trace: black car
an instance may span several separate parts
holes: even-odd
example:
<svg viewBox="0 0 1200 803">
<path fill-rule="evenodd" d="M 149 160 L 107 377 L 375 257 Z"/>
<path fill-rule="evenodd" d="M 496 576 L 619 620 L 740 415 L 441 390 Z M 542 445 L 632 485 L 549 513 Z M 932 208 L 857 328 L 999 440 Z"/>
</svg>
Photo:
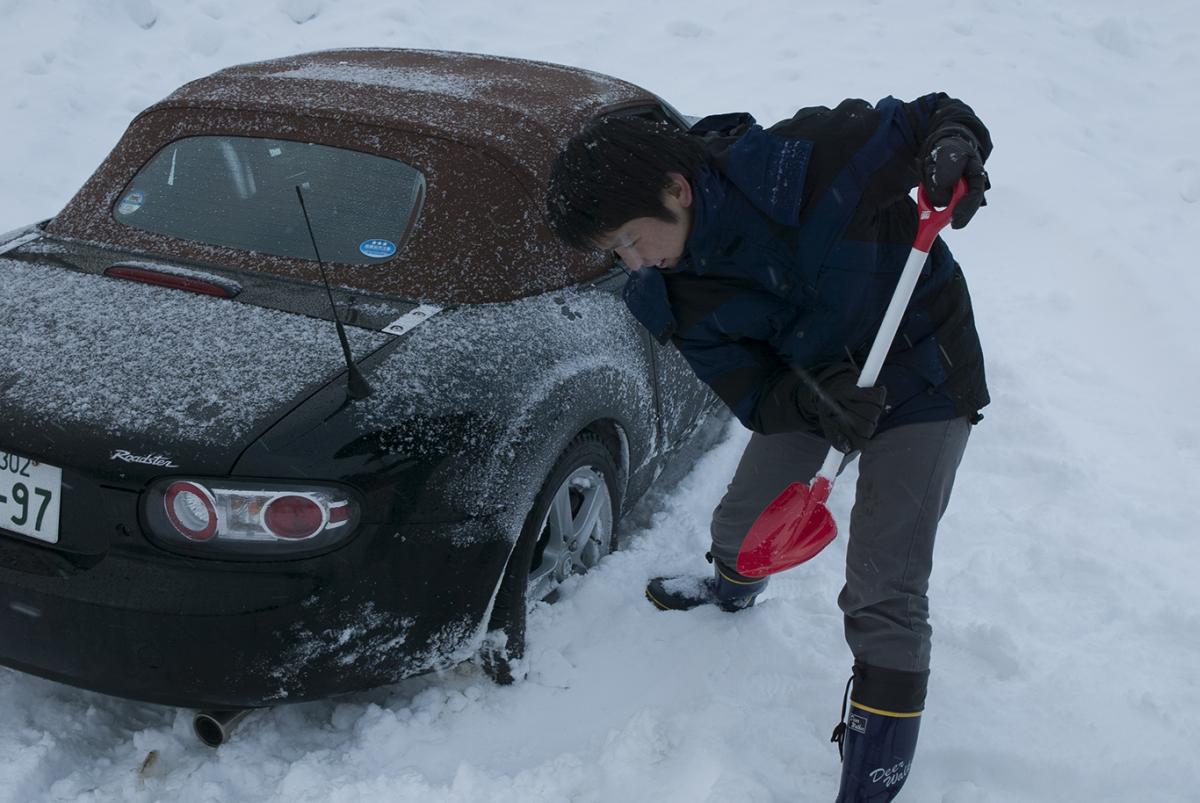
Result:
<svg viewBox="0 0 1200 803">
<path fill-rule="evenodd" d="M 242 709 L 372 687 L 484 654 L 500 680 L 523 648 L 526 607 L 615 547 L 616 522 L 664 470 L 715 439 L 716 401 L 671 348 L 658 344 L 627 314 L 620 296 L 626 274 L 608 256 L 565 251 L 544 226 L 541 199 L 553 155 L 586 121 L 604 114 L 637 114 L 683 124 L 676 112 L 645 89 L 586 71 L 519 60 L 447 53 L 373 49 L 324 52 L 235 67 L 186 85 L 136 118 L 110 155 L 58 216 L 0 239 L 0 664 L 69 684 L 145 701 L 207 709 Z M 340 345 L 337 318 L 344 324 L 349 359 Z"/>
</svg>

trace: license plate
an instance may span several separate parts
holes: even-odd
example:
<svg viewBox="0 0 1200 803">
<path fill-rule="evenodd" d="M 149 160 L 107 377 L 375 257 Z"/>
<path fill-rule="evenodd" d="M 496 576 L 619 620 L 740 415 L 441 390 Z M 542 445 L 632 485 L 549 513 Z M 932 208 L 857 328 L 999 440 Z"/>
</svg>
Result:
<svg viewBox="0 0 1200 803">
<path fill-rule="evenodd" d="M 50 543 L 57 543 L 59 539 L 59 516 L 62 479 L 62 469 L 14 454 L 0 451 L 0 528 Z"/>
</svg>

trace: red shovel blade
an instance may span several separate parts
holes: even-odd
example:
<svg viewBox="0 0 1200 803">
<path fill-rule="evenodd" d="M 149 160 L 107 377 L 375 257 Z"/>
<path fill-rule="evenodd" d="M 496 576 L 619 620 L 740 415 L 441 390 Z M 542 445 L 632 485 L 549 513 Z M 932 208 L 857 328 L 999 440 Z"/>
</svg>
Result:
<svg viewBox="0 0 1200 803">
<path fill-rule="evenodd" d="M 736 562 L 736 571 L 747 577 L 761 577 L 783 571 L 811 559 L 833 541 L 837 533 L 837 527 L 833 517 L 824 503 L 828 498 L 832 485 L 828 479 L 818 475 L 814 480 L 811 488 L 801 483 L 792 483 L 770 503 L 756 519 L 743 543 Z"/>
</svg>

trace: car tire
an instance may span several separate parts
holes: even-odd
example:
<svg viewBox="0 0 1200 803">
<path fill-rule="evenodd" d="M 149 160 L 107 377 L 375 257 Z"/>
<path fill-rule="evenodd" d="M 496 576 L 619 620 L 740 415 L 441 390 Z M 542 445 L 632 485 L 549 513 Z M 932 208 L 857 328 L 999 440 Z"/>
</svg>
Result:
<svg viewBox="0 0 1200 803">
<path fill-rule="evenodd" d="M 616 461 L 600 436 L 584 432 L 571 441 L 560 455 L 538 493 L 507 564 L 493 608 L 488 628 L 489 636 L 481 652 L 484 670 L 498 683 L 506 685 L 514 681 L 513 664 L 524 656 L 527 612 L 533 604 L 544 600 L 552 602 L 562 581 L 571 574 L 584 573 L 617 546 L 616 525 L 621 504 Z"/>
</svg>

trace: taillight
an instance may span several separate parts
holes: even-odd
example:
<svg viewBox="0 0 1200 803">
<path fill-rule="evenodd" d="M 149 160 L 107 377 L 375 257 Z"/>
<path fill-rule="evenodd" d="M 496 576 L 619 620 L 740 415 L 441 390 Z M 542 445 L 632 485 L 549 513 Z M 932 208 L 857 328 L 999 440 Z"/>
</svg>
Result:
<svg viewBox="0 0 1200 803">
<path fill-rule="evenodd" d="M 212 494 L 202 487 L 190 482 L 176 482 L 167 488 L 164 498 L 164 507 L 168 519 L 178 532 L 190 540 L 205 541 L 213 537 L 217 532 L 218 521 L 215 503 Z"/>
<path fill-rule="evenodd" d="M 358 520 L 359 505 L 349 492 L 338 487 L 288 483 L 187 479 L 174 479 L 157 482 L 146 495 L 145 511 L 151 534 L 160 540 L 179 546 L 207 551 L 250 554 L 265 556 L 284 555 L 327 547 L 349 536 Z"/>
<path fill-rule="evenodd" d="M 284 495 L 271 500 L 263 511 L 263 520 L 266 527 L 276 537 L 288 539 L 305 539 L 311 537 L 321 530 L 327 519 L 327 511 L 308 497 L 296 495 Z"/>
<path fill-rule="evenodd" d="M 241 288 L 237 283 L 224 278 L 190 270 L 165 266 L 126 264 L 117 264 L 104 269 L 104 276 L 124 279 L 201 294 L 225 298 L 232 298 L 240 292 Z"/>
</svg>

